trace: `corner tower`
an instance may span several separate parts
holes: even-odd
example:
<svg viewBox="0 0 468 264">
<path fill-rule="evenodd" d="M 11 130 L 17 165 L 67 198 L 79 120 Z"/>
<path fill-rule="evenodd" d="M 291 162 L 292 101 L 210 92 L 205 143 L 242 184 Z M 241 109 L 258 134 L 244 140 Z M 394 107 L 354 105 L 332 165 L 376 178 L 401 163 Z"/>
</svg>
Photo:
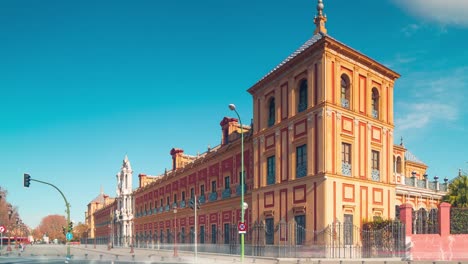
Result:
<svg viewBox="0 0 468 264">
<path fill-rule="evenodd" d="M 367 56 L 331 37 L 325 26 L 327 19 L 324 13 L 324 4 L 322 0 L 318 0 L 313 36 L 263 77 L 247 91 L 253 96 L 254 127 L 253 138 L 254 186 L 252 196 L 260 199 L 253 201 L 253 221 L 262 222 L 270 228 L 281 221 L 297 223 L 309 230 L 318 231 L 337 221 L 359 226 L 364 219 L 371 219 L 375 217 L 390 218 L 394 216 L 395 182 L 392 171 L 393 131 L 393 85 L 399 74 Z"/>
<path fill-rule="evenodd" d="M 117 235 L 116 239 L 117 245 L 129 246 L 131 242 L 130 240 L 133 234 L 133 207 L 132 184 L 132 173 L 133 173 L 130 162 L 126 154 L 120 171 L 116 176 L 117 180 L 116 199 L 117 203 L 117 207 L 115 212 L 115 216 L 114 220 L 116 224 L 116 229 L 115 231 Z"/>
</svg>

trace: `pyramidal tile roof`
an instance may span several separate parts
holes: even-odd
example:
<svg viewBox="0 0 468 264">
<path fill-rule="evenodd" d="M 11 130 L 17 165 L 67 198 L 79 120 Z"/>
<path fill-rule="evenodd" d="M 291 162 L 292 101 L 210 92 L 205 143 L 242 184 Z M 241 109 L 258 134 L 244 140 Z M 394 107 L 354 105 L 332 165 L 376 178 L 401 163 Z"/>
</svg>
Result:
<svg viewBox="0 0 468 264">
<path fill-rule="evenodd" d="M 288 62 L 300 54 L 308 48 L 317 42 L 321 39 L 327 34 L 320 32 L 316 34 L 312 37 L 313 38 L 308 39 L 305 43 L 296 50 L 270 71 L 257 82 L 258 83 L 260 82 L 276 71 Z"/>
<path fill-rule="evenodd" d="M 405 153 L 405 160 L 407 161 L 416 162 L 414 163 L 426 164 L 423 162 L 412 153 L 411 152 L 407 150 Z"/>
</svg>

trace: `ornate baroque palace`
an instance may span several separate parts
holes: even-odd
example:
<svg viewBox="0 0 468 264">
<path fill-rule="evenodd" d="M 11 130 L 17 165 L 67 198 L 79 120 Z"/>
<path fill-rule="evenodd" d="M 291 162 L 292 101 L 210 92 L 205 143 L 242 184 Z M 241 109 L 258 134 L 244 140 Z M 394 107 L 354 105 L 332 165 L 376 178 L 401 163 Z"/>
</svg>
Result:
<svg viewBox="0 0 468 264">
<path fill-rule="evenodd" d="M 323 2 L 319 0 L 314 21 L 315 29 L 310 39 L 247 90 L 253 97 L 253 121 L 251 126 L 242 125 L 237 118 L 224 117 L 221 122 L 221 144 L 201 154 L 194 156 L 186 155 L 182 149 L 174 148 L 169 152 L 172 157 L 172 169 L 159 176 L 139 175 L 139 187 L 128 196 L 121 197 L 88 214 L 90 228 L 95 240 L 114 245 L 167 248 L 176 242 L 181 250 L 192 250 L 196 238 L 199 250 L 239 254 L 238 224 L 241 219 L 241 187 L 246 191 L 244 199 L 249 207 L 245 210 L 246 234 L 246 254 L 259 255 L 280 254 L 282 246 L 309 246 L 336 243 L 346 249 L 362 246 L 362 235 L 357 234 L 365 222 L 381 219 L 399 219 L 399 204 L 408 203 L 413 205 L 415 220 L 431 217 L 447 188 L 447 181 L 440 183 L 437 178 L 430 181 L 425 173 L 427 166 L 407 150 L 402 143 L 394 145 L 394 86 L 399 74 L 328 35 Z M 241 132 L 244 136 L 244 186 L 241 186 Z M 193 208 L 198 200 L 197 220 Z M 127 191 L 119 189 L 118 194 L 126 195 Z M 131 199 L 133 209 L 126 207 Z M 299 247 L 293 247 L 296 254 Z M 115 217 L 123 215 L 123 220 Z"/>
</svg>

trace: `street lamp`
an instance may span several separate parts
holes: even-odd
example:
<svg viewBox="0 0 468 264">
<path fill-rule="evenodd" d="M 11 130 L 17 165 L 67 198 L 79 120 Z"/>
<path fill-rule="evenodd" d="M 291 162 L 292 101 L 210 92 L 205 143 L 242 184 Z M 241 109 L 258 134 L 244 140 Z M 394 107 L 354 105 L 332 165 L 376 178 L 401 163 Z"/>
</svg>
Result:
<svg viewBox="0 0 468 264">
<path fill-rule="evenodd" d="M 178 256 L 177 251 L 177 221 L 176 217 L 177 211 L 177 207 L 174 203 L 173 209 L 174 215 L 174 257 L 176 257 Z"/>
<path fill-rule="evenodd" d="M 10 242 L 11 232 L 11 219 L 13 212 L 11 205 L 9 205 L 8 215 L 9 217 L 8 221 L 9 225 L 8 232 L 8 242 L 7 251 L 12 251 Z"/>
<path fill-rule="evenodd" d="M 245 224 L 244 223 L 244 215 L 245 211 L 244 200 L 244 134 L 242 122 L 239 114 L 236 109 L 236 106 L 233 104 L 229 104 L 229 108 L 230 110 L 235 112 L 239 120 L 241 131 L 241 183 L 240 181 L 241 189 L 241 204 L 240 202 L 241 210 L 241 223 Z M 244 233 L 241 233 L 241 262 L 245 261 L 244 260 L 244 246 L 245 248 L 244 241 Z"/>
</svg>

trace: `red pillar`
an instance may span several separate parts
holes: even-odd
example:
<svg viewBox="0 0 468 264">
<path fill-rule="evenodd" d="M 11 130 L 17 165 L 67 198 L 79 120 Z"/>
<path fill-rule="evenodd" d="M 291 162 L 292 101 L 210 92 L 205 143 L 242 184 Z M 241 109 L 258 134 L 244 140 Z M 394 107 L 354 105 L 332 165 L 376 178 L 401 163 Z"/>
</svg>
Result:
<svg viewBox="0 0 468 264">
<path fill-rule="evenodd" d="M 400 205 L 400 220 L 404 225 L 405 223 L 406 235 L 406 236 L 410 236 L 412 233 L 412 206 L 409 204 L 408 203 Z"/>
<path fill-rule="evenodd" d="M 448 203 L 444 202 L 440 204 L 439 205 L 438 215 L 439 227 L 440 235 L 442 236 L 446 236 L 450 235 L 450 211 L 451 205 Z"/>
</svg>

